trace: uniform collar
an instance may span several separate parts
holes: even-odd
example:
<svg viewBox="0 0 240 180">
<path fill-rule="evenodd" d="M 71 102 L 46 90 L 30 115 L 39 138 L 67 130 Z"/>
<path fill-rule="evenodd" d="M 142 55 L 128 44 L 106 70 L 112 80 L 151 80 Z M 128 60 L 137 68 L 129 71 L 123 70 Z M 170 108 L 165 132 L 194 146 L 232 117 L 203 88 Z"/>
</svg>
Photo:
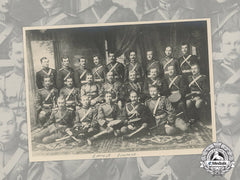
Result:
<svg viewBox="0 0 240 180">
<path fill-rule="evenodd" d="M 0 143 L 0 151 L 6 152 L 7 151 L 15 149 L 18 147 L 18 141 L 16 137 L 12 142 L 6 144 Z"/>
<path fill-rule="evenodd" d="M 62 8 L 63 7 L 57 7 L 53 9 L 52 9 L 49 11 L 45 11 L 48 16 L 53 16 L 59 14 L 63 11 Z"/>
</svg>

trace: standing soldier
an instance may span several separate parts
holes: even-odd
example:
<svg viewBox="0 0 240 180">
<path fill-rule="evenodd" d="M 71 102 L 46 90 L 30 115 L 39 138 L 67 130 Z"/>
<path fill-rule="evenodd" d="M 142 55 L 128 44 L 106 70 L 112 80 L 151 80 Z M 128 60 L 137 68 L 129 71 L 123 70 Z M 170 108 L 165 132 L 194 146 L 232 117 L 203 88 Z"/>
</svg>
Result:
<svg viewBox="0 0 240 180">
<path fill-rule="evenodd" d="M 70 62 L 68 57 L 63 57 L 62 60 L 62 68 L 58 70 L 60 71 L 57 72 L 57 78 L 56 83 L 57 87 L 59 90 L 64 87 L 64 82 L 68 77 L 72 77 L 73 78 L 74 71 L 73 70 L 70 66 Z"/>
<path fill-rule="evenodd" d="M 74 72 L 74 78 L 75 84 L 77 88 L 81 88 L 81 86 L 87 83 L 86 78 L 87 71 L 88 73 L 89 71 L 86 66 L 86 59 L 83 57 L 82 56 L 79 60 L 79 65 L 78 70 L 77 68 Z"/>
<path fill-rule="evenodd" d="M 64 98 L 63 97 L 59 97 L 57 100 L 57 102 L 58 108 L 53 110 L 51 114 L 50 119 L 43 125 L 43 129 L 33 135 L 33 139 L 35 142 L 47 144 L 54 142 L 55 142 L 56 139 L 59 139 L 63 137 L 64 135 L 69 134 L 70 137 L 73 136 L 70 130 L 73 126 L 73 124 L 75 116 L 73 110 L 71 109 L 66 108 L 66 102 Z"/>
<path fill-rule="evenodd" d="M 58 95 L 58 91 L 56 88 L 52 87 L 52 82 L 51 78 L 47 76 L 43 78 L 43 84 L 44 88 L 38 90 L 36 100 L 36 106 L 38 117 L 38 123 L 42 126 L 47 122 L 51 114 L 52 110 L 52 108 L 55 108 Z"/>
<path fill-rule="evenodd" d="M 183 78 L 187 78 L 190 74 L 191 76 L 191 64 L 196 63 L 197 61 L 197 57 L 195 55 L 191 55 L 189 51 L 190 51 L 189 46 L 187 43 L 182 43 L 181 47 L 181 51 L 183 55 L 183 56 L 179 58 L 180 69 L 182 74 L 185 77 Z"/>
<path fill-rule="evenodd" d="M 165 75 L 169 73 L 168 72 L 167 70 L 169 66 L 174 66 L 175 69 L 177 74 L 180 74 L 180 67 L 178 62 L 177 59 L 175 59 L 172 55 L 172 48 L 171 46 L 167 46 L 165 49 L 165 55 L 166 55 L 161 61 L 163 67 L 164 73 Z"/>
<path fill-rule="evenodd" d="M 150 71 L 150 69 L 154 67 L 155 68 L 157 68 L 159 76 L 163 71 L 163 69 L 162 65 L 158 60 L 154 59 L 153 52 L 152 50 L 148 50 L 146 53 L 147 61 L 147 69 L 146 73 L 147 77 L 149 77 Z"/>
<path fill-rule="evenodd" d="M 100 61 L 99 56 L 93 56 L 94 68 L 92 69 L 92 73 L 94 78 L 94 82 L 100 85 L 101 88 L 103 82 L 105 81 L 106 71 L 106 67 L 100 63 Z"/>
<path fill-rule="evenodd" d="M 159 6 L 148 11 L 143 15 L 141 21 L 145 21 L 164 20 L 169 20 L 186 19 L 195 18 L 196 16 L 193 9 L 189 7 L 187 7 L 183 0 L 158 0 L 159 4 Z"/>
<path fill-rule="evenodd" d="M 207 99 L 208 101 L 209 91 L 209 85 L 207 76 L 203 75 L 200 74 L 200 69 L 198 64 L 192 64 L 191 67 L 192 75 L 188 77 L 188 85 L 190 89 L 190 93 L 186 95 L 186 103 L 187 107 L 188 117 L 193 120 L 196 120 L 196 115 L 194 114 L 194 110 L 197 110 L 197 117 L 202 123 L 206 123 L 207 121 L 206 116 L 206 112 L 205 111 L 206 109 L 205 104 Z"/>
<path fill-rule="evenodd" d="M 136 52 L 134 51 L 130 51 L 129 56 L 130 62 L 126 65 L 125 69 L 125 73 L 124 78 L 125 76 L 125 81 L 127 81 L 128 76 L 129 78 L 129 74 L 131 71 L 135 71 L 136 73 L 136 77 L 138 81 L 142 81 L 144 76 L 144 72 L 142 68 L 142 66 L 138 60 L 137 62 L 136 56 Z"/>
<path fill-rule="evenodd" d="M 130 9 L 121 7 L 120 5 L 112 2 L 112 0 L 95 0 L 94 4 L 85 10 L 79 13 L 78 17 L 79 17 L 80 22 L 83 22 L 84 24 L 89 23 L 105 23 L 120 22 L 124 22 L 137 21 L 138 20 L 136 16 L 132 10 Z"/>
<path fill-rule="evenodd" d="M 116 58 L 114 53 L 113 52 L 109 52 L 109 61 L 110 61 L 107 65 L 107 72 L 113 72 L 114 74 L 115 79 L 120 81 L 121 82 L 125 81 L 124 80 L 124 66 L 123 64 L 116 61 Z"/>
<path fill-rule="evenodd" d="M 69 77 L 65 80 L 65 82 L 66 86 L 61 89 L 60 92 L 60 96 L 64 97 L 66 101 L 66 104 L 67 108 L 72 108 L 74 111 L 76 108 L 76 106 L 79 106 L 79 89 L 78 89 L 74 87 L 73 86 L 73 78 Z"/>
<path fill-rule="evenodd" d="M 42 68 L 41 70 L 36 73 L 36 81 L 37 87 L 38 89 L 42 89 L 43 87 L 43 83 L 42 85 L 43 79 L 45 76 L 49 76 L 53 81 L 53 86 L 56 87 L 56 75 L 57 73 L 55 69 L 49 68 L 49 61 L 46 57 L 42 57 L 40 60 Z"/>
<path fill-rule="evenodd" d="M 73 23 L 75 21 L 73 17 L 63 11 L 62 4 L 63 1 L 61 0 L 39 0 L 41 5 L 44 10 L 46 14 L 47 15 L 43 17 L 37 21 L 32 24 L 34 26 L 42 26 L 59 25 L 65 25 Z"/>
</svg>

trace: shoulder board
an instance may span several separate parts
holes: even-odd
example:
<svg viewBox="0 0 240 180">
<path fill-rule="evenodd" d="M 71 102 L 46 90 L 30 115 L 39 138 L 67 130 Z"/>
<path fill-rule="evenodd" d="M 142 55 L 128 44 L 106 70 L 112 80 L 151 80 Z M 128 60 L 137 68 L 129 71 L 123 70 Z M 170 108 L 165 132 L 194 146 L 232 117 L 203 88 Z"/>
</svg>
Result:
<svg viewBox="0 0 240 180">
<path fill-rule="evenodd" d="M 160 8 L 158 7 L 151 9 L 146 11 L 143 15 L 146 15 L 151 13 L 154 12 Z"/>
</svg>

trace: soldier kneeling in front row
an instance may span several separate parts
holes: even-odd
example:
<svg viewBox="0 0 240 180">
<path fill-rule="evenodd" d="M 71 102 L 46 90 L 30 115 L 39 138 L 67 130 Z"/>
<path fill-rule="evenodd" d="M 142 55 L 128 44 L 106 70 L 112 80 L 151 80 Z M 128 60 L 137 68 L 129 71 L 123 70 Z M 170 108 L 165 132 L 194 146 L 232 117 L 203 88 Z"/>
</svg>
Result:
<svg viewBox="0 0 240 180">
<path fill-rule="evenodd" d="M 188 126 L 183 120 L 175 116 L 175 111 L 169 100 L 164 96 L 159 95 L 159 91 L 157 86 L 150 86 L 149 89 L 149 93 L 151 97 L 151 99 L 147 100 L 145 104 L 146 104 L 147 107 L 151 112 L 155 119 L 156 127 L 160 132 L 160 134 L 174 135 L 175 134 L 180 131 L 186 131 L 188 127 Z"/>
</svg>

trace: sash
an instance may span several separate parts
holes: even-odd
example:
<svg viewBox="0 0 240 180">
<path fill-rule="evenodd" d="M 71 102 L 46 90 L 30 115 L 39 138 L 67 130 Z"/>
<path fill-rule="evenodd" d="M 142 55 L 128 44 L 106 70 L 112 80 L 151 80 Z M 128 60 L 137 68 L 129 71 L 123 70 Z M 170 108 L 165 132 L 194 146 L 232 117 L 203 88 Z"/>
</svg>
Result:
<svg viewBox="0 0 240 180">
<path fill-rule="evenodd" d="M 158 13 L 165 19 L 163 20 L 168 20 L 179 19 L 181 13 L 182 13 L 181 9 L 178 9 L 172 17 L 170 17 L 163 13 L 164 12 L 160 9 L 158 9 Z"/>
<path fill-rule="evenodd" d="M 137 90 L 138 87 L 141 91 L 141 89 L 140 85 L 139 87 L 137 83 L 137 87 L 132 84 L 134 83 L 129 82 L 131 83 L 129 83 L 131 87 L 135 90 Z"/>
<path fill-rule="evenodd" d="M 180 67 L 182 67 L 182 65 L 186 62 L 187 62 L 190 67 L 190 65 L 187 61 L 191 56 L 191 55 L 190 55 L 186 58 L 183 56 L 184 61 L 180 64 Z"/>
<path fill-rule="evenodd" d="M 72 93 L 73 93 L 74 89 L 74 87 L 69 93 L 65 100 L 67 101 Z"/>
<path fill-rule="evenodd" d="M 223 63 L 221 63 L 221 67 L 222 66 L 233 74 L 235 74 L 235 71 L 231 68 L 225 64 Z"/>
<path fill-rule="evenodd" d="M 18 148 L 14 154 L 8 162 L 4 168 L 3 166 L 0 170 L 0 180 L 2 180 L 6 178 L 7 176 L 12 170 L 16 165 L 17 163 L 20 159 L 24 153 L 24 150 L 20 148 Z"/>
<path fill-rule="evenodd" d="M 156 116 L 156 112 L 161 99 L 160 97 L 159 97 L 155 105 L 153 112 L 153 116 Z"/>
<path fill-rule="evenodd" d="M 60 14 L 53 18 L 52 20 L 45 24 L 46 25 L 55 25 L 56 24 L 63 19 L 67 17 L 67 15 L 63 13 L 60 13 Z M 40 24 L 45 25 L 43 23 Z"/>
<path fill-rule="evenodd" d="M 152 81 L 152 85 L 154 85 L 158 82 L 157 81 L 156 79 L 153 83 Z"/>
<path fill-rule="evenodd" d="M 134 106 L 136 107 L 132 107 L 134 108 L 130 111 L 127 107 L 126 105 L 126 109 L 127 113 L 131 116 L 129 116 L 130 119 L 137 113 L 136 110 L 139 106 L 139 105 Z M 132 105 L 131 104 L 131 106 L 132 106 Z"/>
<path fill-rule="evenodd" d="M 232 84 L 236 83 L 236 80 L 237 82 L 240 78 L 240 70 L 239 70 L 231 76 L 224 84 Z"/>
<path fill-rule="evenodd" d="M 92 109 L 91 110 L 91 106 L 86 113 L 85 115 L 84 113 L 84 115 L 80 120 L 81 123 L 88 115 Z"/>
<path fill-rule="evenodd" d="M 102 65 L 100 66 L 95 70 L 94 74 L 98 74 L 96 75 L 101 79 L 103 78 L 99 75 L 98 70 L 100 70 L 103 66 Z"/>
<path fill-rule="evenodd" d="M 50 75 L 52 71 L 52 69 L 50 69 L 48 73 L 44 70 L 42 69 L 43 72 L 49 76 L 50 76 Z"/>
<path fill-rule="evenodd" d="M 114 66 L 113 65 L 109 71 L 110 72 L 112 72 L 116 67 L 118 63 L 116 62 Z"/>
<path fill-rule="evenodd" d="M 164 66 L 163 68 L 165 69 L 169 63 L 170 63 L 174 60 L 173 59 L 172 57 Z"/>
<path fill-rule="evenodd" d="M 198 83 L 197 84 L 197 80 L 199 80 L 202 76 L 203 75 L 199 75 L 198 77 L 194 79 L 194 77 L 192 81 L 192 82 L 189 83 L 189 87 L 190 87 L 195 83 L 198 87 L 200 90 L 201 92 L 202 90 Z"/>
<path fill-rule="evenodd" d="M 0 34 L 0 44 L 2 44 L 7 38 L 11 33 L 13 31 L 13 27 L 11 24 L 10 26 L 6 26 L 6 27 Z"/>
<path fill-rule="evenodd" d="M 70 76 L 71 72 L 68 71 L 68 74 L 64 77 L 64 81 Z M 67 70 L 66 69 L 66 71 L 67 71 Z"/>
<path fill-rule="evenodd" d="M 49 93 L 47 97 L 46 97 L 44 101 L 47 101 L 50 97 L 53 92 L 53 88 Z"/>
<path fill-rule="evenodd" d="M 133 70 L 134 72 L 137 66 L 137 64 L 135 64 L 131 71 L 132 72 Z"/>
<path fill-rule="evenodd" d="M 97 20 L 97 23 L 103 23 L 107 22 L 107 21 L 113 14 L 118 8 L 119 7 L 113 6 L 110 8 L 109 9 L 101 18 L 97 15 L 97 14 L 93 6 L 91 9 Z"/>
<path fill-rule="evenodd" d="M 225 18 L 220 24 L 217 29 L 216 29 L 212 32 L 212 36 L 214 36 L 217 32 L 221 30 L 222 28 L 227 22 L 230 18 L 240 11 L 240 9 L 238 8 L 235 9 L 225 17 Z"/>
<path fill-rule="evenodd" d="M 63 121 L 67 113 L 67 109 L 66 111 L 62 117 L 56 120 L 56 123 L 61 121 L 62 119 Z"/>
<path fill-rule="evenodd" d="M 86 73 L 87 71 L 85 69 L 84 71 L 80 76 L 80 81 Z"/>
<path fill-rule="evenodd" d="M 171 88 L 173 84 L 179 89 L 179 88 L 175 83 L 175 82 L 178 77 L 177 75 L 170 83 L 169 86 L 169 88 Z"/>
</svg>

